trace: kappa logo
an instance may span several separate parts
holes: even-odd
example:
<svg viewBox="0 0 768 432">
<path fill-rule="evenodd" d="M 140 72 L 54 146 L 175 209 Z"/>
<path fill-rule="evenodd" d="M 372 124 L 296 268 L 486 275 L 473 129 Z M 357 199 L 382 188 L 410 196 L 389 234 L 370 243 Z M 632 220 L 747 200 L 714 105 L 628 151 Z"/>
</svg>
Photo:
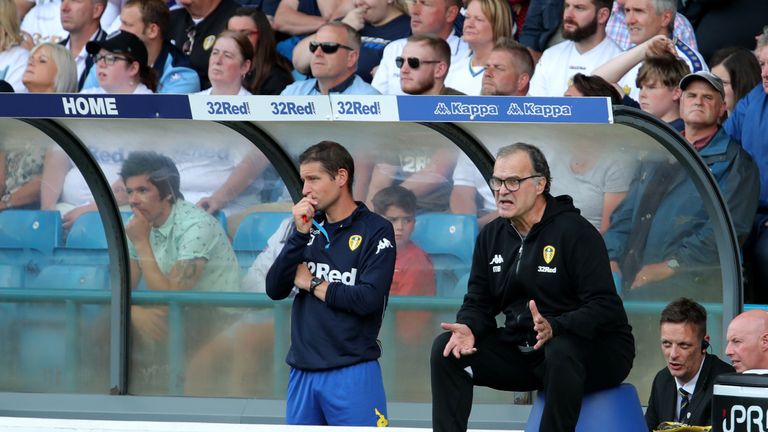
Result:
<svg viewBox="0 0 768 432">
<path fill-rule="evenodd" d="M 500 255 L 502 254 L 494 254 L 494 256 L 490 262 L 489 264 L 493 267 L 491 268 L 493 273 L 500 273 L 501 271 L 501 265 L 504 261 L 502 256 Z"/>
<path fill-rule="evenodd" d="M 556 250 L 555 247 L 551 246 L 552 245 L 548 245 L 543 248 L 543 257 L 546 264 L 550 264 L 553 259 L 555 255 Z"/>
<path fill-rule="evenodd" d="M 391 242 L 388 239 L 384 238 L 379 241 L 377 248 L 376 255 L 378 255 L 383 249 L 392 248 L 393 246 Z"/>
<path fill-rule="evenodd" d="M 355 250 L 361 245 L 362 241 L 362 236 L 360 235 L 353 235 L 348 239 L 348 244 L 350 251 L 354 251 Z"/>
</svg>

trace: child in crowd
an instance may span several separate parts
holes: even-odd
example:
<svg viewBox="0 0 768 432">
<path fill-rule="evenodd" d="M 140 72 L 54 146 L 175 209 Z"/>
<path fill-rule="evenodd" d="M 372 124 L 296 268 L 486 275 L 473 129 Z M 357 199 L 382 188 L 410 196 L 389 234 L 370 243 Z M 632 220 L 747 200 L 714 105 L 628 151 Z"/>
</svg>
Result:
<svg viewBox="0 0 768 432">
<path fill-rule="evenodd" d="M 436 292 L 435 274 L 431 260 L 421 248 L 410 240 L 415 227 L 416 197 L 412 191 L 401 186 L 390 186 L 379 191 L 373 198 L 374 211 L 393 223 L 397 253 L 393 278 L 389 296 L 434 296 Z M 396 389 L 395 391 L 404 395 L 414 396 L 416 390 L 428 391 L 428 382 L 423 382 L 429 375 L 428 364 L 429 340 L 433 335 L 431 321 L 432 313 L 422 311 L 399 311 L 396 313 L 397 355 L 396 364 L 404 366 L 397 375 L 410 379 L 399 379 L 399 383 L 408 383 L 408 389 Z"/>
</svg>

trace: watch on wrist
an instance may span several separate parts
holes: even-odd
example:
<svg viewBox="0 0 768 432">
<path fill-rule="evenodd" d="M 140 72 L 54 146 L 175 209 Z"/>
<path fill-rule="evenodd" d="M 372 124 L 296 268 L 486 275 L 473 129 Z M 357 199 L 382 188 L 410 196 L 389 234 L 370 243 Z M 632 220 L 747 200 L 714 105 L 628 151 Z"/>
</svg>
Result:
<svg viewBox="0 0 768 432">
<path fill-rule="evenodd" d="M 11 199 L 11 193 L 5 193 L 1 198 L 0 196 L 0 201 L 3 202 L 3 203 L 7 209 L 12 208 Z"/>
<path fill-rule="evenodd" d="M 667 259 L 666 265 L 671 269 L 676 270 L 680 268 L 680 265 L 677 259 L 673 258 L 668 260 Z"/>
<path fill-rule="evenodd" d="M 313 295 L 316 288 L 316 287 L 320 285 L 323 281 L 324 280 L 317 277 L 313 277 L 311 280 L 309 288 L 309 293 Z"/>
</svg>

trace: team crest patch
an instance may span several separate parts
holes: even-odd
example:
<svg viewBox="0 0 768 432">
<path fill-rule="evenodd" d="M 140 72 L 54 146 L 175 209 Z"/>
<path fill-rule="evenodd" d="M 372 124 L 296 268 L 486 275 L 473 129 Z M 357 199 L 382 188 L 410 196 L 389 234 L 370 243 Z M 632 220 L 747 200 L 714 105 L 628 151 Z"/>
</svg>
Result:
<svg viewBox="0 0 768 432">
<path fill-rule="evenodd" d="M 362 236 L 360 235 L 353 235 L 349 238 L 348 243 L 349 247 L 351 251 L 355 250 L 361 245 L 362 241 Z"/>
<path fill-rule="evenodd" d="M 549 264 L 553 259 L 555 255 L 556 250 L 555 247 L 551 246 L 552 245 L 548 245 L 544 247 L 543 252 L 543 257 L 545 261 L 546 264 Z"/>
<path fill-rule="evenodd" d="M 375 410 L 375 414 L 378 418 L 376 425 L 378 427 L 387 427 L 388 425 L 388 421 L 384 415 L 376 408 L 374 408 Z"/>
<path fill-rule="evenodd" d="M 211 49 L 211 48 L 214 44 L 216 40 L 216 36 L 214 35 L 209 35 L 204 39 L 203 43 L 203 47 L 205 51 L 207 51 Z"/>
</svg>

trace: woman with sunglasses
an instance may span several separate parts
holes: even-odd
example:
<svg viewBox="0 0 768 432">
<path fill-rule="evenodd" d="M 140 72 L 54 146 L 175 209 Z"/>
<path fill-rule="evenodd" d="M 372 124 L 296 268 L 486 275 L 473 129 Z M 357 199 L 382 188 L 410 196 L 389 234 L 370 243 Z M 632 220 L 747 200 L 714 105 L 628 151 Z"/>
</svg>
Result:
<svg viewBox="0 0 768 432">
<path fill-rule="evenodd" d="M 254 51 L 254 57 L 252 67 L 244 81 L 244 87 L 255 95 L 278 95 L 288 85 L 294 81 L 291 74 L 292 66 L 288 60 L 278 54 L 276 48 L 276 39 L 275 34 L 267 18 L 262 11 L 251 7 L 243 7 L 236 10 L 234 15 L 228 21 L 227 30 L 244 33 L 250 41 Z"/>
<path fill-rule="evenodd" d="M 366 82 L 370 83 L 372 79 L 372 70 L 380 63 L 385 46 L 390 42 L 397 39 L 405 38 L 411 35 L 410 19 L 404 0 L 354 0 L 354 6 L 341 21 L 358 31 L 361 37 L 362 45 L 358 62 L 357 74 Z M 293 57 L 294 67 L 303 74 L 308 74 L 313 51 L 309 51 L 308 47 L 310 42 L 316 38 L 313 34 L 304 39 L 294 48 Z"/>
<path fill-rule="evenodd" d="M 251 95 L 252 93 L 244 87 L 244 81 L 252 66 L 254 55 L 252 44 L 244 33 L 226 30 L 219 34 L 211 51 L 209 59 L 208 77 L 212 87 L 197 94 L 214 95 Z"/>
<path fill-rule="evenodd" d="M 486 64 L 496 41 L 502 37 L 511 37 L 512 31 L 512 18 L 509 4 L 503 0 L 470 0 L 467 4 L 462 38 L 471 47 L 471 55 L 451 65 L 445 84 L 468 95 L 480 95 L 482 86 L 482 80 Z"/>
<path fill-rule="evenodd" d="M 117 31 L 104 40 L 99 42 L 93 41 L 87 43 L 86 51 L 94 57 L 94 63 L 97 68 L 97 76 L 100 87 L 85 89 L 80 93 L 113 93 L 136 94 L 151 94 L 156 90 L 157 80 L 154 70 L 147 65 L 148 54 L 144 43 L 134 34 L 124 31 Z"/>
</svg>

